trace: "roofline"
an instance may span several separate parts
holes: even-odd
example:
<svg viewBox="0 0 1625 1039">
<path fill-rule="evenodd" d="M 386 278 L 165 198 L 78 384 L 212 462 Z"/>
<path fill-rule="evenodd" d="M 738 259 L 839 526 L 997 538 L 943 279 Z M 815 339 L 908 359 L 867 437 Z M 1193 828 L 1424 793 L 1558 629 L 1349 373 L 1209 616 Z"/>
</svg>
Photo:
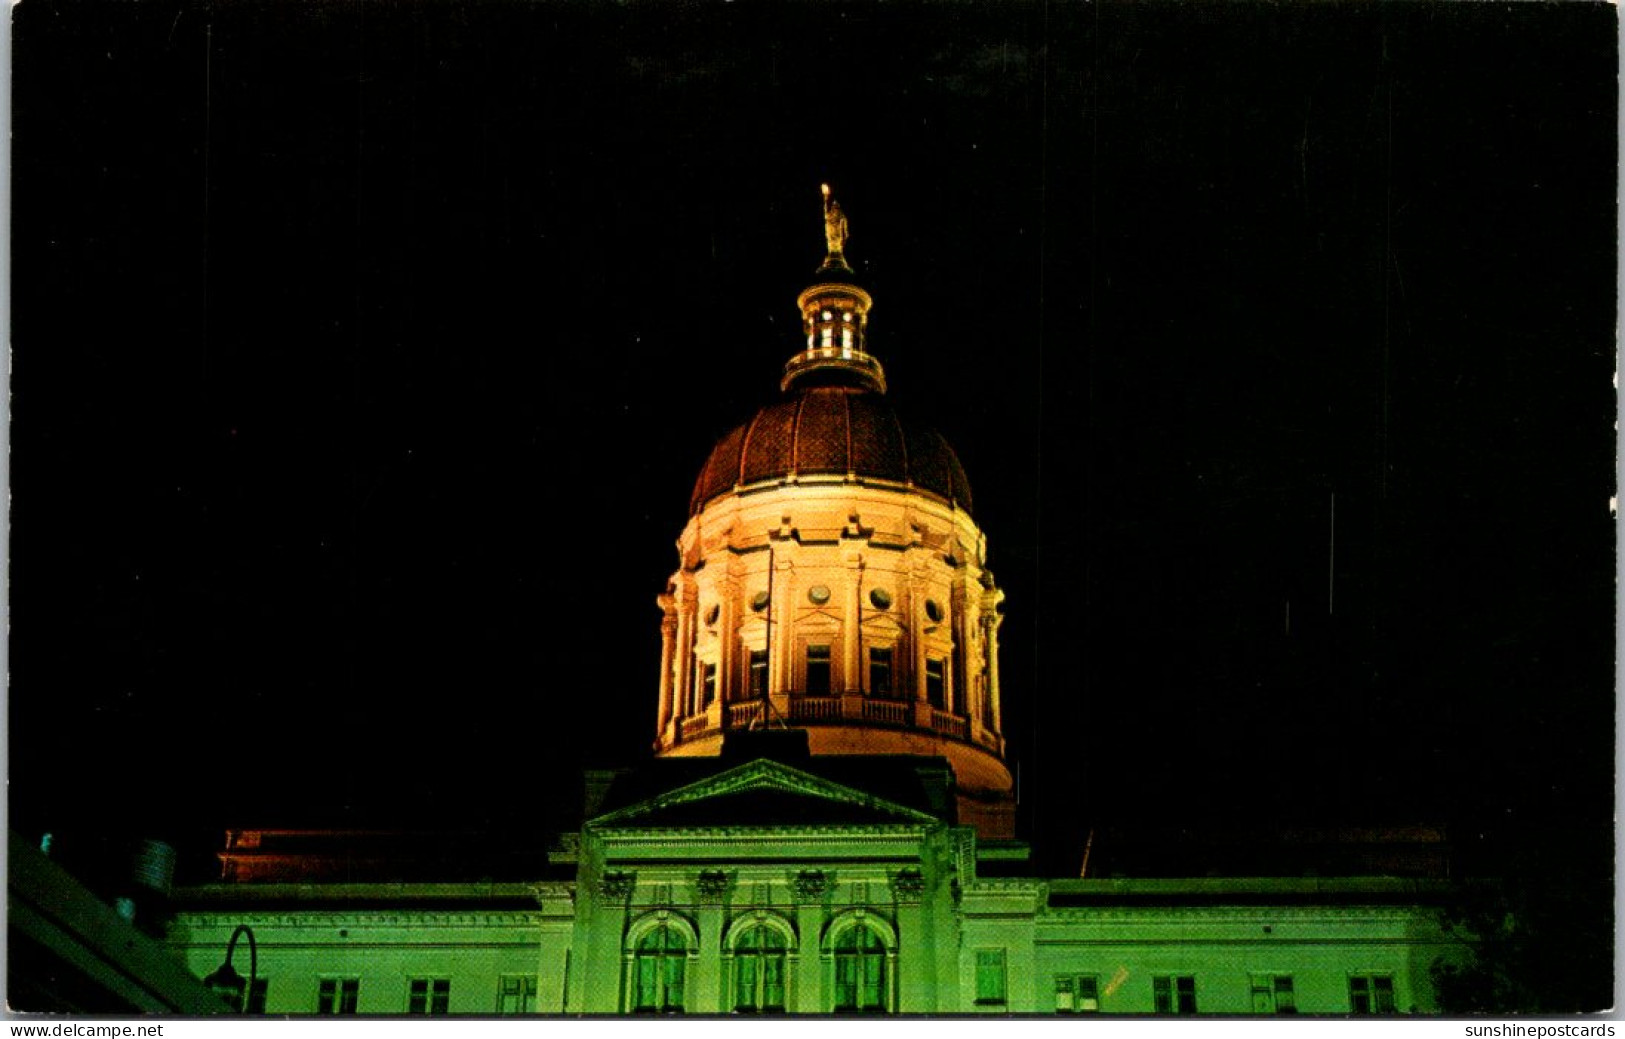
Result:
<svg viewBox="0 0 1625 1039">
<path fill-rule="evenodd" d="M 1057 894 L 1104 897 L 1173 896 L 1199 895 L 1206 896 L 1281 894 L 1319 896 L 1382 895 L 1441 896 L 1453 889 L 1451 882 L 1439 879 L 1379 876 L 1316 877 L 1249 877 L 1106 878 L 1068 878 L 1048 881 L 1050 893 Z"/>
</svg>

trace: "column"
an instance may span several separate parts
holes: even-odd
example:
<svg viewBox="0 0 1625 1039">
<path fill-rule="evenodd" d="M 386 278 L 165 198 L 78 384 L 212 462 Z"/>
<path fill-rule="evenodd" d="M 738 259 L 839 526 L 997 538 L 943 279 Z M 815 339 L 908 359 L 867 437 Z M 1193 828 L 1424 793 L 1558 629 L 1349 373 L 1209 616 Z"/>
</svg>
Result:
<svg viewBox="0 0 1625 1039">
<path fill-rule="evenodd" d="M 962 570 L 955 578 L 950 597 L 952 648 L 945 706 L 951 713 L 968 716 L 967 701 L 970 688 L 969 674 L 972 668 L 970 634 L 967 611 L 967 598 Z"/>
<path fill-rule="evenodd" d="M 794 593 L 793 564 L 782 548 L 774 553 L 773 564 L 776 568 L 772 578 L 772 600 L 769 607 L 771 618 L 763 648 L 767 653 L 767 713 L 763 721 L 771 725 L 771 719 L 787 718 L 790 710 L 789 692 L 796 683 L 796 662 L 794 658 Z"/>
<path fill-rule="evenodd" d="M 924 609 L 925 595 L 920 590 L 924 583 L 917 572 L 910 572 L 909 586 L 904 594 L 906 606 L 904 636 L 908 641 L 910 673 L 907 686 L 913 691 L 910 699 L 922 704 L 926 702 L 925 669 L 927 647 L 924 631 L 927 621 Z"/>
<path fill-rule="evenodd" d="M 916 566 L 909 571 L 908 586 L 904 592 L 904 636 L 907 640 L 909 676 L 906 688 L 910 693 L 912 723 L 915 727 L 928 730 L 932 728 L 932 709 L 927 698 L 926 683 L 926 664 L 928 649 L 925 628 L 929 622 L 925 609 L 927 581 Z"/>
<path fill-rule="evenodd" d="M 694 593 L 691 582 L 685 579 L 678 587 L 676 601 L 678 616 L 677 636 L 675 650 L 675 698 L 674 720 L 689 715 L 692 707 L 694 661 L 692 652 L 696 608 L 693 598 Z M 674 725 L 674 729 L 680 732 L 680 725 Z"/>
<path fill-rule="evenodd" d="M 675 692 L 672 672 L 678 627 L 674 600 L 672 594 L 662 594 L 657 601 L 663 612 L 661 629 L 662 633 L 662 646 L 659 688 L 660 692 L 657 731 L 658 738 L 662 741 L 667 740 L 667 731 L 674 715 L 674 698 Z"/>
<path fill-rule="evenodd" d="M 1003 619 L 996 609 L 1003 598 L 1003 592 L 995 589 L 989 592 L 990 603 L 985 610 L 990 619 L 987 636 L 989 641 L 989 671 L 987 695 L 989 699 L 989 708 L 992 730 L 995 735 L 1002 733 L 1001 696 L 999 677 L 999 654 L 998 631 Z"/>
</svg>

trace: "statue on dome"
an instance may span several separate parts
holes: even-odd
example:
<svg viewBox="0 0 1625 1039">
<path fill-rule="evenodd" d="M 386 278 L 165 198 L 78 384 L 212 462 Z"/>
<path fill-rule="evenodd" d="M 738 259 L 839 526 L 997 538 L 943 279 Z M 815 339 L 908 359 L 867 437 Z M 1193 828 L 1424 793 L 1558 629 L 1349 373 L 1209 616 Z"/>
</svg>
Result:
<svg viewBox="0 0 1625 1039">
<path fill-rule="evenodd" d="M 844 245 L 848 237 L 848 229 L 847 220 L 840 206 L 831 196 L 830 187 L 822 183 L 821 188 L 824 204 L 825 235 L 829 254 L 833 256 L 842 256 L 844 252 Z"/>
</svg>

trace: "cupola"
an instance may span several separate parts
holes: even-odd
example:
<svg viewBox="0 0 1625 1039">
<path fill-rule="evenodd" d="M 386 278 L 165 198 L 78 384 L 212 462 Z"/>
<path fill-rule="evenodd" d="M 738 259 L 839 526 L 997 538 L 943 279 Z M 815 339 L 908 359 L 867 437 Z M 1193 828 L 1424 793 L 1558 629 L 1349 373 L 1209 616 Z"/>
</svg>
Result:
<svg viewBox="0 0 1625 1039">
<path fill-rule="evenodd" d="M 867 321 L 873 298 L 859 284 L 844 255 L 849 230 L 846 216 L 826 185 L 821 185 L 827 255 L 815 274 L 816 280 L 799 295 L 797 305 L 802 314 L 805 349 L 788 360 L 780 387 L 786 391 L 796 386 L 848 384 L 883 393 L 885 389 L 884 373 L 879 361 L 866 351 Z"/>
</svg>

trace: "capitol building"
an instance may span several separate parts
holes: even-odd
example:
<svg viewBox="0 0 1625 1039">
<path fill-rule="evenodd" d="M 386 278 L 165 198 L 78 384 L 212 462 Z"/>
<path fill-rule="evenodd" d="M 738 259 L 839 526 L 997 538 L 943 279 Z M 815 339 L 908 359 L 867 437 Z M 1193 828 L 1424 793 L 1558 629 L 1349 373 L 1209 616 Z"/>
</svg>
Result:
<svg viewBox="0 0 1625 1039">
<path fill-rule="evenodd" d="M 870 351 L 871 296 L 847 260 L 848 217 L 823 189 L 824 255 L 796 300 L 802 332 L 769 400 L 717 442 L 696 477 L 674 571 L 660 597 L 661 657 L 648 702 L 649 757 L 584 777 L 579 829 L 547 837 L 547 856 L 495 870 L 458 861 L 474 844 L 463 837 L 374 831 L 236 829 L 227 834 L 218 881 L 175 890 L 166 941 L 199 979 L 215 972 L 246 927 L 255 948 L 252 979 L 241 947 L 233 958 L 247 1011 L 271 1014 L 1372 1014 L 1437 1012 L 1430 968 L 1461 948 L 1440 926 L 1444 845 L 1428 830 L 1317 833 L 1293 844 L 1338 848 L 1337 869 L 1286 867 L 1263 874 L 1182 876 L 1081 866 L 1072 877 L 1037 876 L 1017 821 L 1003 726 L 1006 690 L 1000 678 L 1001 592 L 966 473 L 946 439 L 890 404 L 883 358 Z M 808 205 L 809 267 L 817 213 Z"/>
</svg>

